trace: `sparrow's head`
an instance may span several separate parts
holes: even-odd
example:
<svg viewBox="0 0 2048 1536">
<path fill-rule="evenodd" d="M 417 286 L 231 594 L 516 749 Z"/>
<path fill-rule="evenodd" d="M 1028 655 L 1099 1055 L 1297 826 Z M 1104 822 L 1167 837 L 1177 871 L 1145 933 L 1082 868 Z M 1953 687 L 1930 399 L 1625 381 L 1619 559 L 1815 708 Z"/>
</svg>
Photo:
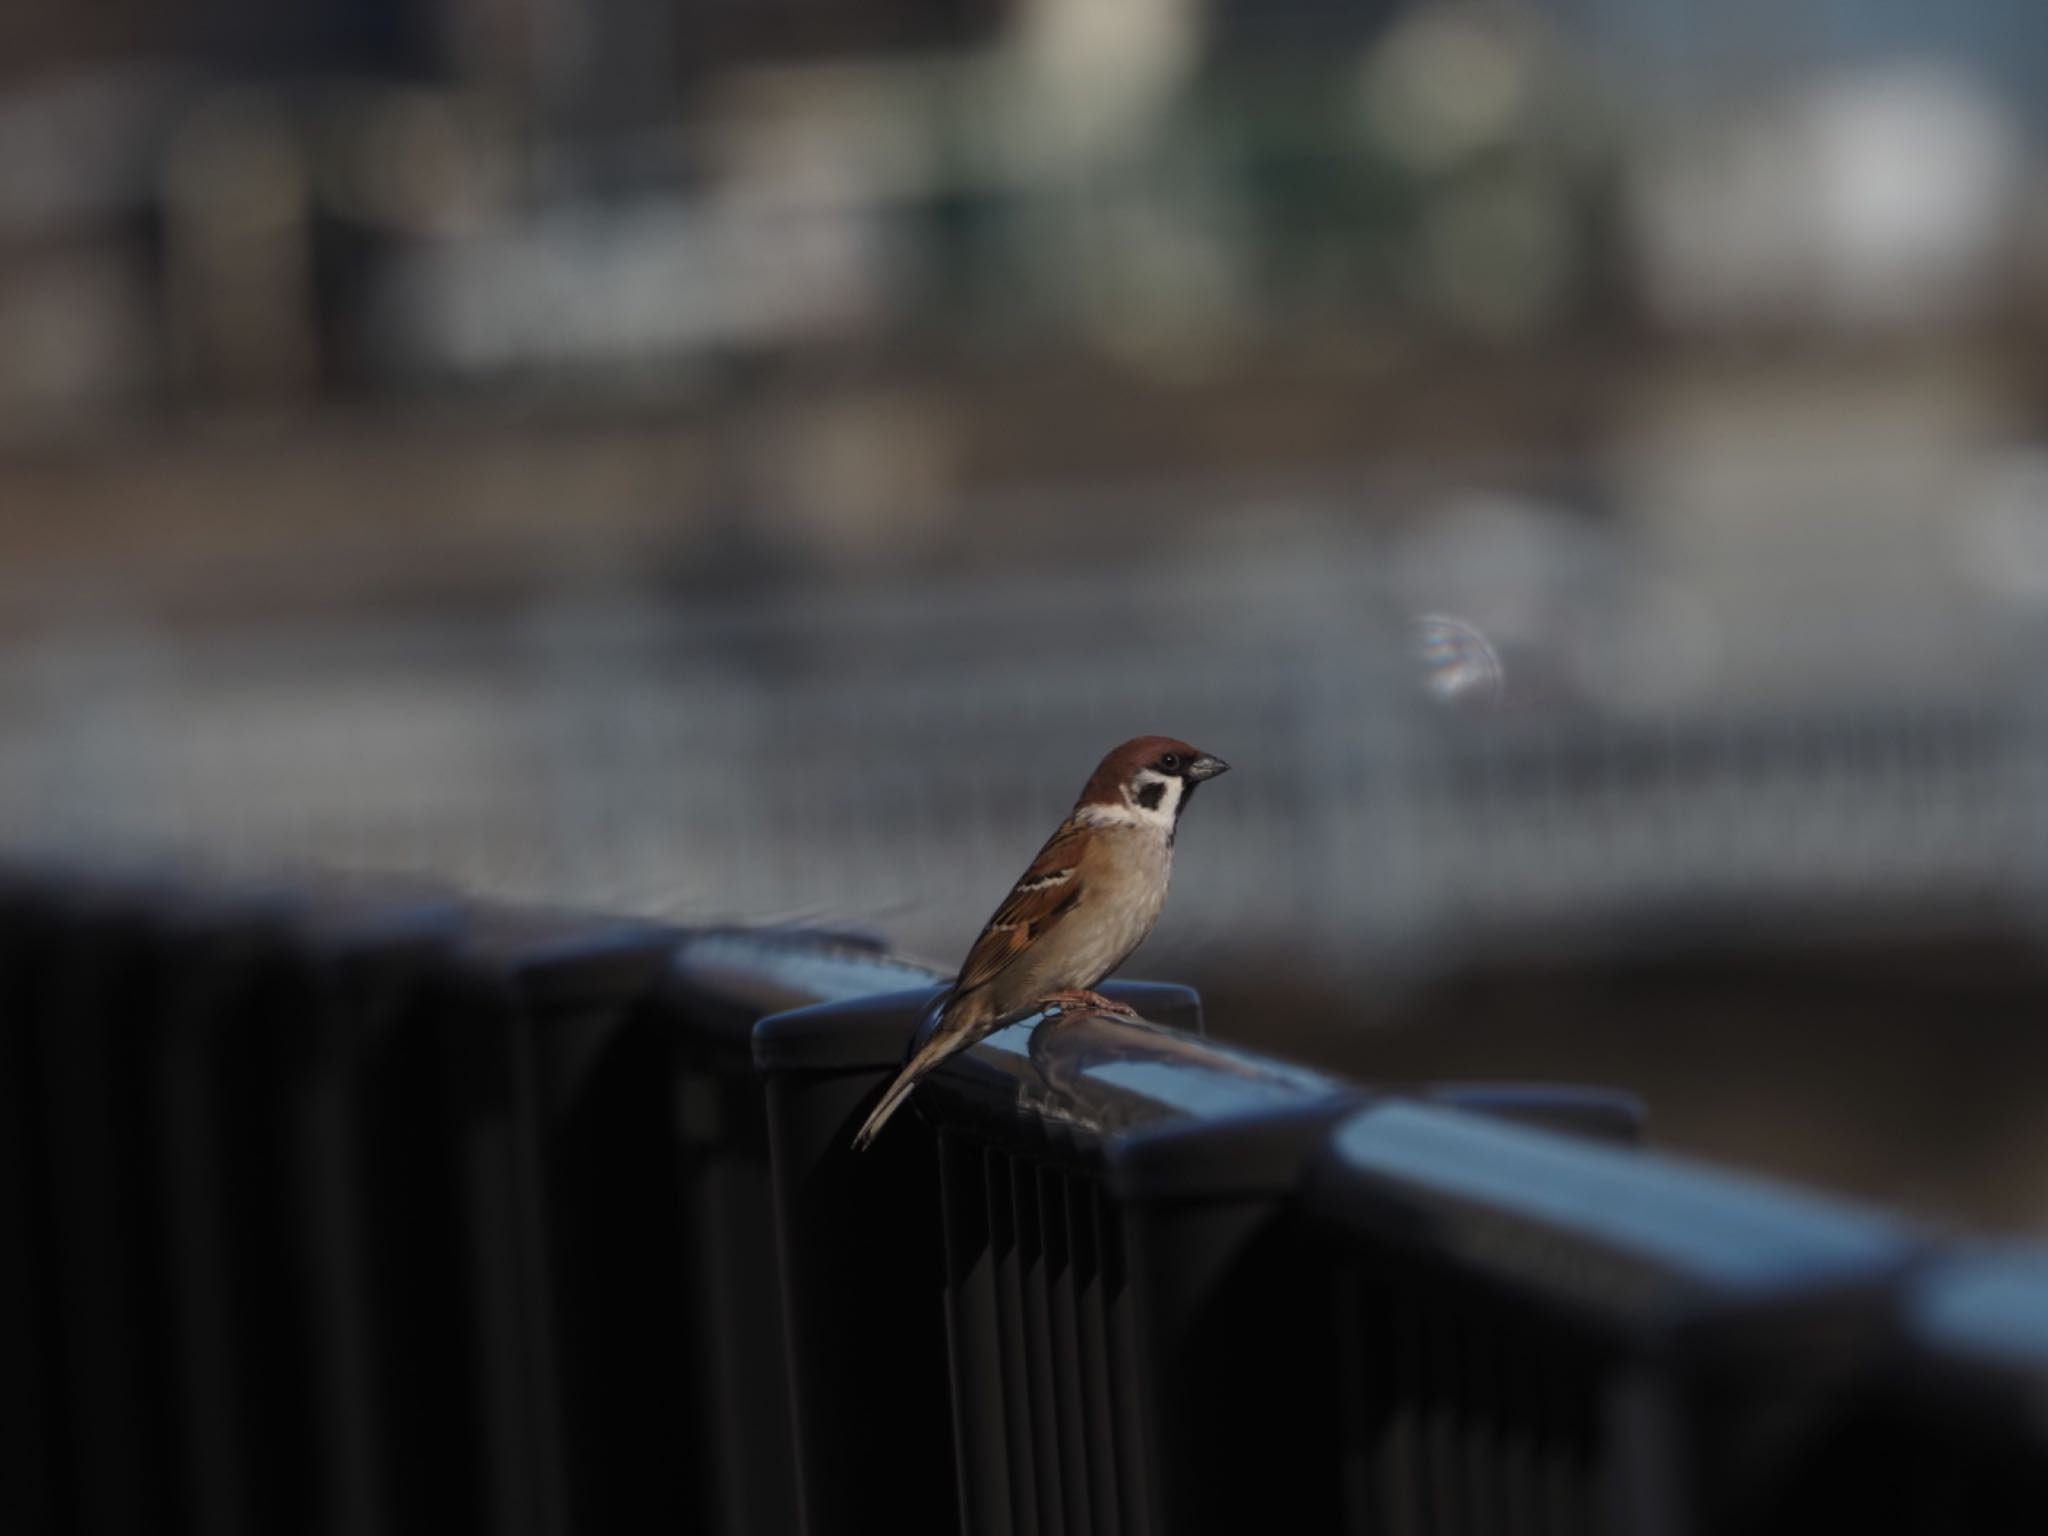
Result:
<svg viewBox="0 0 2048 1536">
<path fill-rule="evenodd" d="M 1144 735 L 1124 743 L 1105 756 L 1081 794 L 1077 809 L 1097 821 L 1156 825 L 1170 833 L 1199 783 L 1228 771 L 1229 764 L 1176 738 Z"/>
</svg>

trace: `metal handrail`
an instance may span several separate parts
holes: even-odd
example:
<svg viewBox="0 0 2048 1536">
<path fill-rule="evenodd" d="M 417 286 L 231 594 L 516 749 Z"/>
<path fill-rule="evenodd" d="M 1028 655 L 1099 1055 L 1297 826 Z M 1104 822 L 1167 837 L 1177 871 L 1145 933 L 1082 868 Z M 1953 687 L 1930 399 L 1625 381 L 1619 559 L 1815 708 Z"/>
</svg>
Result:
<svg viewBox="0 0 2048 1536">
<path fill-rule="evenodd" d="M 196 1530 L 445 1528 L 549 1536 L 659 1524 L 731 1535 L 878 1529 L 1101 1533 L 1289 1528 L 1364 1531 L 1780 1532 L 1843 1516 L 1869 1529 L 2008 1530 L 2047 1523 L 2048 1270 L 2039 1253 L 1958 1245 L 1865 1210 L 1641 1151 L 1642 1107 L 1623 1093 L 1530 1084 L 1431 1084 L 1398 1095 L 1210 1040 L 1187 988 L 1111 983 L 1143 1022 L 1086 1015 L 1020 1020 L 942 1066 L 868 1153 L 850 1135 L 929 1019 L 943 979 L 857 935 L 680 931 L 598 917 L 485 911 L 429 892 L 330 898 L 190 886 L 156 873 L 0 871 L 0 1349 L 0 1528 L 100 1532 L 174 1523 Z"/>
</svg>

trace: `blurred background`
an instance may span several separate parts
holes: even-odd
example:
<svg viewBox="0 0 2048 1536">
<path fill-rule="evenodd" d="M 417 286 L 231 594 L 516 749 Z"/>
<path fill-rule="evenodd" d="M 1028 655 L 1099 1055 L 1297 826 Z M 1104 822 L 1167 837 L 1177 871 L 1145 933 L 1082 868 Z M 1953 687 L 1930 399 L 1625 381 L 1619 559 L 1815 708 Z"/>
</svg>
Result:
<svg viewBox="0 0 2048 1536">
<path fill-rule="evenodd" d="M 1130 972 L 1200 984 L 1217 1034 L 1363 1075 L 1591 1078 L 1644 1092 L 1661 1143 L 1989 1231 L 2048 1226 L 2048 964 L 2048 355 L 2048 9 L 2000 0 L 841 0 L 101 0 L 0 10 L 0 845 L 61 856 L 420 876 L 489 895 L 697 920 L 791 921 L 863 929 L 951 965 L 1107 747 L 1140 731 L 1184 735 L 1237 765 L 1190 813 L 1166 920 Z"/>
</svg>

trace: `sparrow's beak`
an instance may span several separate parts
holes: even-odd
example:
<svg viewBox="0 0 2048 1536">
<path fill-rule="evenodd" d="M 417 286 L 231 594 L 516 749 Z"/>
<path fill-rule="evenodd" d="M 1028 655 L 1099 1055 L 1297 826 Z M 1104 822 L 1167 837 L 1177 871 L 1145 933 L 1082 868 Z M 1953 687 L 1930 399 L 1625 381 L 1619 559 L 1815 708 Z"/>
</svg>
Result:
<svg viewBox="0 0 2048 1536">
<path fill-rule="evenodd" d="M 1197 757 L 1188 766 L 1184 773 L 1189 782 L 1196 783 L 1218 776 L 1230 770 L 1230 765 L 1222 759 L 1205 754 Z"/>
</svg>

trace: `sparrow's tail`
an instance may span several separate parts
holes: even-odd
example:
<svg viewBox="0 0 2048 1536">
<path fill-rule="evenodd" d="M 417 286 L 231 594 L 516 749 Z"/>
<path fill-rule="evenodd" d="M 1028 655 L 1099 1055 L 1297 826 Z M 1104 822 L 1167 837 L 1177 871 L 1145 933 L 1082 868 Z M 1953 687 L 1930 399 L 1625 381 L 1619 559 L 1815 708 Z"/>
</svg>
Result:
<svg viewBox="0 0 2048 1536">
<path fill-rule="evenodd" d="M 972 1043 L 978 1034 L 964 1022 L 942 1019 L 931 1037 L 906 1063 L 854 1137 L 854 1150 L 865 1150 L 917 1085 L 941 1060 Z"/>
</svg>

